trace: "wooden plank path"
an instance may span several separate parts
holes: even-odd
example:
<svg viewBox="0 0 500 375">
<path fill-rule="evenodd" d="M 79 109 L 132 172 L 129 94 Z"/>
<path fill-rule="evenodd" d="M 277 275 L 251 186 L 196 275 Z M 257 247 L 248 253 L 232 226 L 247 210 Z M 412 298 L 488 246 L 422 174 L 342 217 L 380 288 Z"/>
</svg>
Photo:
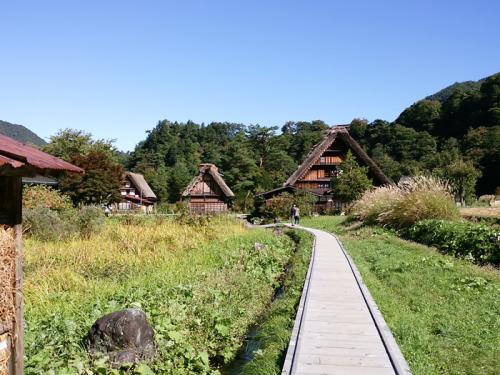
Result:
<svg viewBox="0 0 500 375">
<path fill-rule="evenodd" d="M 411 374 L 409 367 L 376 305 L 362 281 L 358 271 L 336 237 L 324 231 L 299 227 L 312 233 L 316 237 L 311 261 L 282 373 L 283 375 L 300 374 L 344 374 L 349 375 L 364 374 L 368 375 L 389 374 Z"/>
</svg>

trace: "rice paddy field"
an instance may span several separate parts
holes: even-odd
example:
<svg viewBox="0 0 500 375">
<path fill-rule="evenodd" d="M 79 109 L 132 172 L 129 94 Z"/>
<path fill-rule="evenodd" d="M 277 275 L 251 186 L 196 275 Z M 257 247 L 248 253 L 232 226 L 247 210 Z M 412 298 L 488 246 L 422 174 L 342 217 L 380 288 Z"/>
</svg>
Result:
<svg viewBox="0 0 500 375">
<path fill-rule="evenodd" d="M 391 330 L 414 374 L 500 374 L 500 272 L 492 267 L 480 267 L 465 260 L 442 254 L 435 249 L 400 239 L 393 233 L 378 227 L 343 226 L 345 217 L 318 217 L 303 220 L 303 225 L 325 230 L 337 234 L 354 261 Z"/>
<path fill-rule="evenodd" d="M 248 230 L 240 223 L 228 218 L 220 217 L 213 219 L 179 223 L 167 219 L 131 220 L 108 220 L 104 230 L 85 239 L 78 237 L 64 241 L 46 242 L 31 238 L 25 239 L 25 320 L 26 374 L 116 374 L 125 373 L 148 374 L 215 374 L 235 357 L 249 328 L 266 314 L 279 279 L 297 248 L 289 235 L 276 235 L 265 229 Z M 90 361 L 84 346 L 85 335 L 95 320 L 105 314 L 128 307 L 138 307 L 144 310 L 155 332 L 157 352 L 154 362 L 128 369 L 110 370 L 103 360 Z"/>
</svg>

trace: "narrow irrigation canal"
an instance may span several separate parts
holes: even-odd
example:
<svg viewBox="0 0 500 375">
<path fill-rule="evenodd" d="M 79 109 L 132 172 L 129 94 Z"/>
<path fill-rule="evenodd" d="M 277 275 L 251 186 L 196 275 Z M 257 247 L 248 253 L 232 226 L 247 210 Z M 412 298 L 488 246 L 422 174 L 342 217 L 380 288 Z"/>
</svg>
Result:
<svg viewBox="0 0 500 375">
<path fill-rule="evenodd" d="M 253 374 L 257 368 L 261 370 L 265 368 L 279 373 L 284 361 L 289 340 L 294 323 L 297 308 L 301 295 L 310 260 L 313 241 L 312 235 L 301 231 L 288 230 L 284 233 L 292 238 L 296 247 L 294 254 L 286 267 L 275 291 L 266 314 L 256 324 L 250 328 L 242 345 L 235 359 L 221 370 L 223 375 Z"/>
</svg>

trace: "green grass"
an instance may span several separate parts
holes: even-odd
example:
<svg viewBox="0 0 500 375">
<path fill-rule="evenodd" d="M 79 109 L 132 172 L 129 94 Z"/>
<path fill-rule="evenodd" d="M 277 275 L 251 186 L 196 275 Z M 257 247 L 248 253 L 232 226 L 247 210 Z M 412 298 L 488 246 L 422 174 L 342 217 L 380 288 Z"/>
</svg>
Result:
<svg viewBox="0 0 500 375">
<path fill-rule="evenodd" d="M 127 223 L 109 220 L 103 232 L 88 239 L 77 238 L 58 242 L 44 242 L 28 238 L 25 243 L 26 261 L 25 268 L 26 374 L 83 374 L 108 373 L 103 363 L 91 363 L 83 346 L 83 339 L 94 321 L 104 314 L 127 307 L 140 307 L 145 311 L 154 329 L 158 352 L 154 362 L 148 365 L 158 374 L 211 374 L 234 357 L 247 331 L 267 310 L 277 282 L 294 251 L 295 246 L 288 236 L 277 236 L 266 230 L 247 230 L 240 224 L 224 217 L 204 223 L 198 222 L 193 225 L 175 223 L 167 220 Z M 253 249 L 256 241 L 265 245 L 261 251 Z"/>
<path fill-rule="evenodd" d="M 414 374 L 500 374 L 500 275 L 498 270 L 476 266 L 464 260 L 441 254 L 435 249 L 403 240 L 380 228 L 367 227 L 349 230 L 342 225 L 343 217 L 319 217 L 303 220 L 303 225 L 336 233 L 353 259 L 398 343 Z"/>
</svg>

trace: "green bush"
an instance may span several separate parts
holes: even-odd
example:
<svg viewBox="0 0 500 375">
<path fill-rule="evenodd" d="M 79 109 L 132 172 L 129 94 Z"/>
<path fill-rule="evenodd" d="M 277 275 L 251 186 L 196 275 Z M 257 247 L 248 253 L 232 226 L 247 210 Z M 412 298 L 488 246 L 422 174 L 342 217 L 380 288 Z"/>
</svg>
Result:
<svg viewBox="0 0 500 375">
<path fill-rule="evenodd" d="M 44 185 L 36 185 L 34 186 L 25 186 L 23 189 L 23 207 L 27 209 L 33 209 L 39 207 L 47 208 L 55 210 L 61 210 L 68 209 L 72 207 L 71 199 L 67 195 L 63 194 L 59 191 Z"/>
<path fill-rule="evenodd" d="M 297 205 L 299 208 L 301 217 L 311 216 L 314 211 L 314 207 L 317 197 L 301 190 L 299 190 L 292 194 L 285 192 L 278 195 L 270 199 L 266 202 L 263 200 L 259 202 L 258 207 L 251 216 L 264 218 L 269 220 L 278 218 L 286 220 L 290 220 L 290 210 L 293 204 Z"/>
<path fill-rule="evenodd" d="M 66 216 L 72 209 L 65 210 L 66 214 L 64 215 L 60 212 L 44 207 L 35 207 L 35 208 L 23 210 L 23 230 L 25 234 L 32 236 L 44 241 L 53 241 L 65 239 L 77 234 L 78 228 L 74 220 L 68 220 Z"/>
<path fill-rule="evenodd" d="M 458 257 L 465 257 L 470 258 L 478 263 L 491 263 L 496 265 L 500 264 L 500 232 L 486 225 L 479 224 L 462 221 L 430 220 L 423 220 L 414 225 L 405 232 L 406 237 L 414 241 L 437 247 L 440 251 L 454 255 Z"/>
<path fill-rule="evenodd" d="M 77 216 L 79 231 L 82 236 L 88 238 L 91 234 L 96 233 L 101 231 L 104 225 L 105 216 L 103 210 L 96 206 L 83 206 L 78 212 Z"/>
<path fill-rule="evenodd" d="M 104 227 L 104 213 L 100 208 L 93 206 L 85 206 L 80 209 L 68 208 L 56 211 L 45 207 L 37 207 L 23 210 L 23 227 L 24 233 L 35 238 L 46 241 L 54 241 L 61 240 L 80 235 L 83 237 L 88 238 L 91 234 L 99 232 Z"/>
</svg>

